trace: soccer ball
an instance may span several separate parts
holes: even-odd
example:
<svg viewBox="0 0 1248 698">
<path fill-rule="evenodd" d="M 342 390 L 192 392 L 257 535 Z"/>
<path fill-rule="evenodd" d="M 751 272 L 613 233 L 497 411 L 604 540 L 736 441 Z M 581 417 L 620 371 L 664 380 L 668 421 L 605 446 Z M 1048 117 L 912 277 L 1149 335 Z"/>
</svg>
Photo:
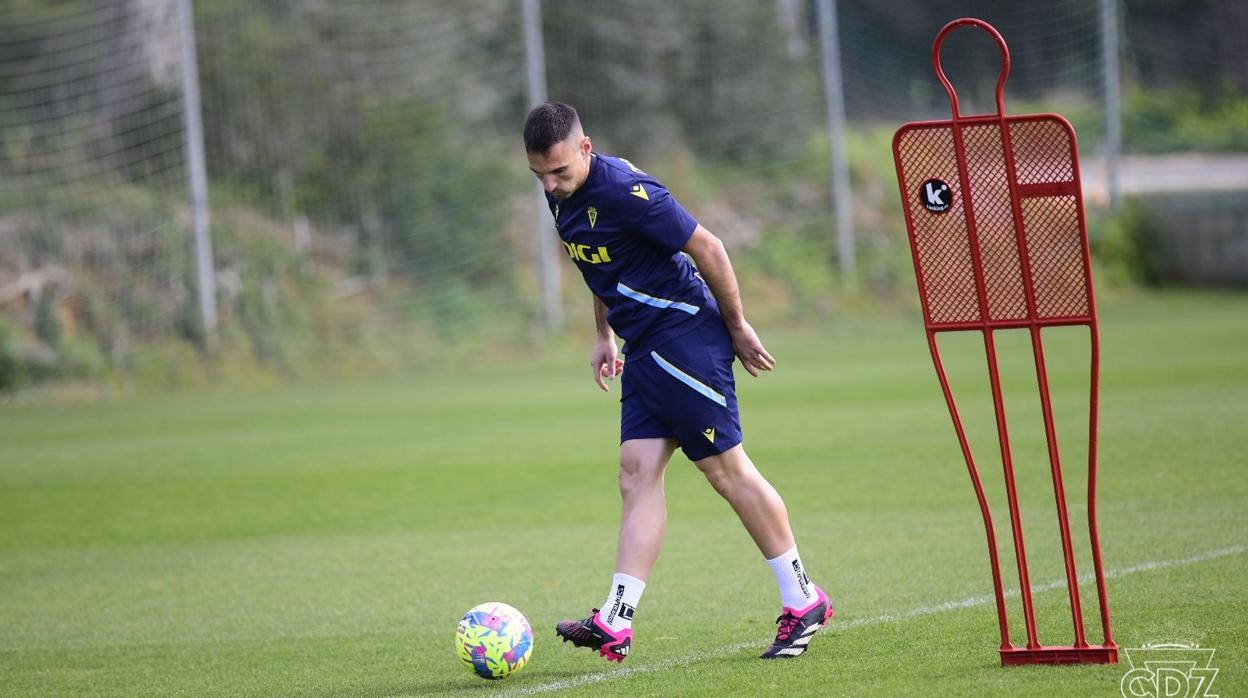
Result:
<svg viewBox="0 0 1248 698">
<path fill-rule="evenodd" d="M 467 612 L 458 624 L 455 643 L 458 657 L 480 676 L 487 679 L 503 679 L 519 671 L 527 664 L 531 654 L 533 642 L 532 630 L 525 616 L 509 605 L 497 601 L 478 605 Z"/>
</svg>

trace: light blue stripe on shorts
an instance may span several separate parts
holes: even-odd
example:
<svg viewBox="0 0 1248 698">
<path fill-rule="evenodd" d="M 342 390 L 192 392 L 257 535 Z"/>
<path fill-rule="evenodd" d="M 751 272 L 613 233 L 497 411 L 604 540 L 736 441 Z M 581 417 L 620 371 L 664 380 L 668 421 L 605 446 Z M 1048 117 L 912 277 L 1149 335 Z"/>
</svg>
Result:
<svg viewBox="0 0 1248 698">
<path fill-rule="evenodd" d="M 649 354 L 663 370 L 705 397 L 726 408 L 726 397 L 681 370 L 653 351 Z"/>
</svg>

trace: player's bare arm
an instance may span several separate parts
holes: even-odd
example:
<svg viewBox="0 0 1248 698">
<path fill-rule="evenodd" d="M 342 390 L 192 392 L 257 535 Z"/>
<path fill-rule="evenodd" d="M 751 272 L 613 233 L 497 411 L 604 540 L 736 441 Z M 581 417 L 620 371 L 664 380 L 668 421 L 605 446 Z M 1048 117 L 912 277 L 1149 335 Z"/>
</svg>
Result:
<svg viewBox="0 0 1248 698">
<path fill-rule="evenodd" d="M 605 380 L 612 380 L 622 371 L 623 361 L 618 358 L 618 352 L 614 333 L 607 321 L 607 308 L 600 298 L 596 295 L 591 294 L 593 298 L 594 313 L 597 337 L 594 347 L 591 353 L 590 365 L 593 370 L 595 383 L 604 391 L 609 392 L 609 386 Z"/>
<path fill-rule="evenodd" d="M 759 371 L 771 371 L 776 363 L 745 318 L 737 280 L 722 241 L 699 224 L 682 250 L 690 255 L 715 298 L 725 323 L 731 335 L 735 351 L 742 364 L 751 375 L 757 376 Z"/>
</svg>

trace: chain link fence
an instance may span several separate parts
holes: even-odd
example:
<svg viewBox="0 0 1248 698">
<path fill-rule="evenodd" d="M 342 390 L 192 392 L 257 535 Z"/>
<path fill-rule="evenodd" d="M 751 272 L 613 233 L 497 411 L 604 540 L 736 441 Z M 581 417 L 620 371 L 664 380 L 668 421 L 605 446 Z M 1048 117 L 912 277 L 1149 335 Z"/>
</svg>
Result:
<svg viewBox="0 0 1248 698">
<path fill-rule="evenodd" d="M 173 0 L 8 0 L 0 12 L 0 389 L 44 379 L 125 374 L 166 382 L 247 366 L 294 375 L 325 366 L 339 370 L 408 363 L 452 349 L 539 341 L 543 318 L 536 236 L 543 231 L 518 135 L 528 103 L 521 3 L 499 0 L 196 0 L 193 4 L 217 321 L 210 338 L 205 328 L 193 253 L 178 6 Z M 547 0 L 540 6 L 548 96 L 576 105 L 598 150 L 626 156 L 665 182 L 734 251 L 752 309 L 772 319 L 813 323 L 831 315 L 849 280 L 854 293 L 888 296 L 911 287 L 887 141 L 899 122 L 947 114 L 946 98 L 930 71 L 930 41 L 947 20 L 970 13 L 996 24 L 1010 44 L 1014 62 L 1006 98 L 1011 111 L 1057 110 L 1074 120 L 1086 159 L 1103 152 L 1107 86 L 1102 55 L 1103 13 L 1096 3 L 836 2 L 857 252 L 852 281 L 837 267 L 827 106 L 816 1 Z M 1248 151 L 1244 90 L 1248 66 L 1238 45 L 1248 26 L 1243 3 L 1139 3 L 1117 5 L 1125 153 Z M 969 34 L 948 42 L 944 62 L 969 111 L 988 107 L 1000 59 L 991 42 Z M 561 301 L 573 330 L 588 322 L 589 301 L 574 274 L 563 274 Z"/>
</svg>

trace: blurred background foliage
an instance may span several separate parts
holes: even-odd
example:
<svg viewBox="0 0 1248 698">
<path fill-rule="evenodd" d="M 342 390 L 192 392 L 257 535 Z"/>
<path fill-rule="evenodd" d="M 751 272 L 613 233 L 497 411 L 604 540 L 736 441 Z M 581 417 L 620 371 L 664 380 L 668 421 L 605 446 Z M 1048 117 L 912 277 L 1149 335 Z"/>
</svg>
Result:
<svg viewBox="0 0 1248 698">
<path fill-rule="evenodd" d="M 495 0 L 195 0 L 194 15 L 220 320 L 217 342 L 209 344 L 200 325 L 191 250 L 176 2 L 169 0 L 6 0 L 0 20 L 0 392 L 46 382 L 80 381 L 164 387 L 224 380 L 285 380 L 322 374 L 340 375 L 539 347 L 552 339 L 539 328 L 535 198 L 517 135 L 527 107 L 520 3 Z M 1049 3 L 955 1 L 839 3 L 839 15 L 858 263 L 852 279 L 838 272 L 829 188 L 828 136 L 814 1 L 546 0 L 542 16 L 549 96 L 577 105 L 598 150 L 625 155 L 666 183 L 695 215 L 730 244 L 754 315 L 769 323 L 818 324 L 867 306 L 913 312 L 913 282 L 889 148 L 892 131 L 903 121 L 947 116 L 948 103 L 929 66 L 930 44 L 940 26 L 956 16 L 979 15 L 1001 29 L 1014 55 L 1006 102 L 1013 112 L 1058 110 L 1075 122 L 1085 160 L 1096 161 L 1105 133 L 1099 10 L 1095 3 L 1061 0 Z M 1129 154 L 1248 152 L 1247 4 L 1230 0 L 1125 0 L 1120 4 L 1124 151 Z M 1160 206 L 1140 201 L 1089 213 L 1102 284 L 1240 284 L 1235 273 L 1207 273 L 1175 251 L 1174 228 L 1205 215 L 1231 246 L 1244 231 L 1243 192 Z M 991 41 L 969 34 L 946 46 L 945 65 L 970 112 L 990 104 L 1000 59 Z M 570 267 L 562 266 L 570 333 L 587 336 L 589 302 Z"/>
</svg>

